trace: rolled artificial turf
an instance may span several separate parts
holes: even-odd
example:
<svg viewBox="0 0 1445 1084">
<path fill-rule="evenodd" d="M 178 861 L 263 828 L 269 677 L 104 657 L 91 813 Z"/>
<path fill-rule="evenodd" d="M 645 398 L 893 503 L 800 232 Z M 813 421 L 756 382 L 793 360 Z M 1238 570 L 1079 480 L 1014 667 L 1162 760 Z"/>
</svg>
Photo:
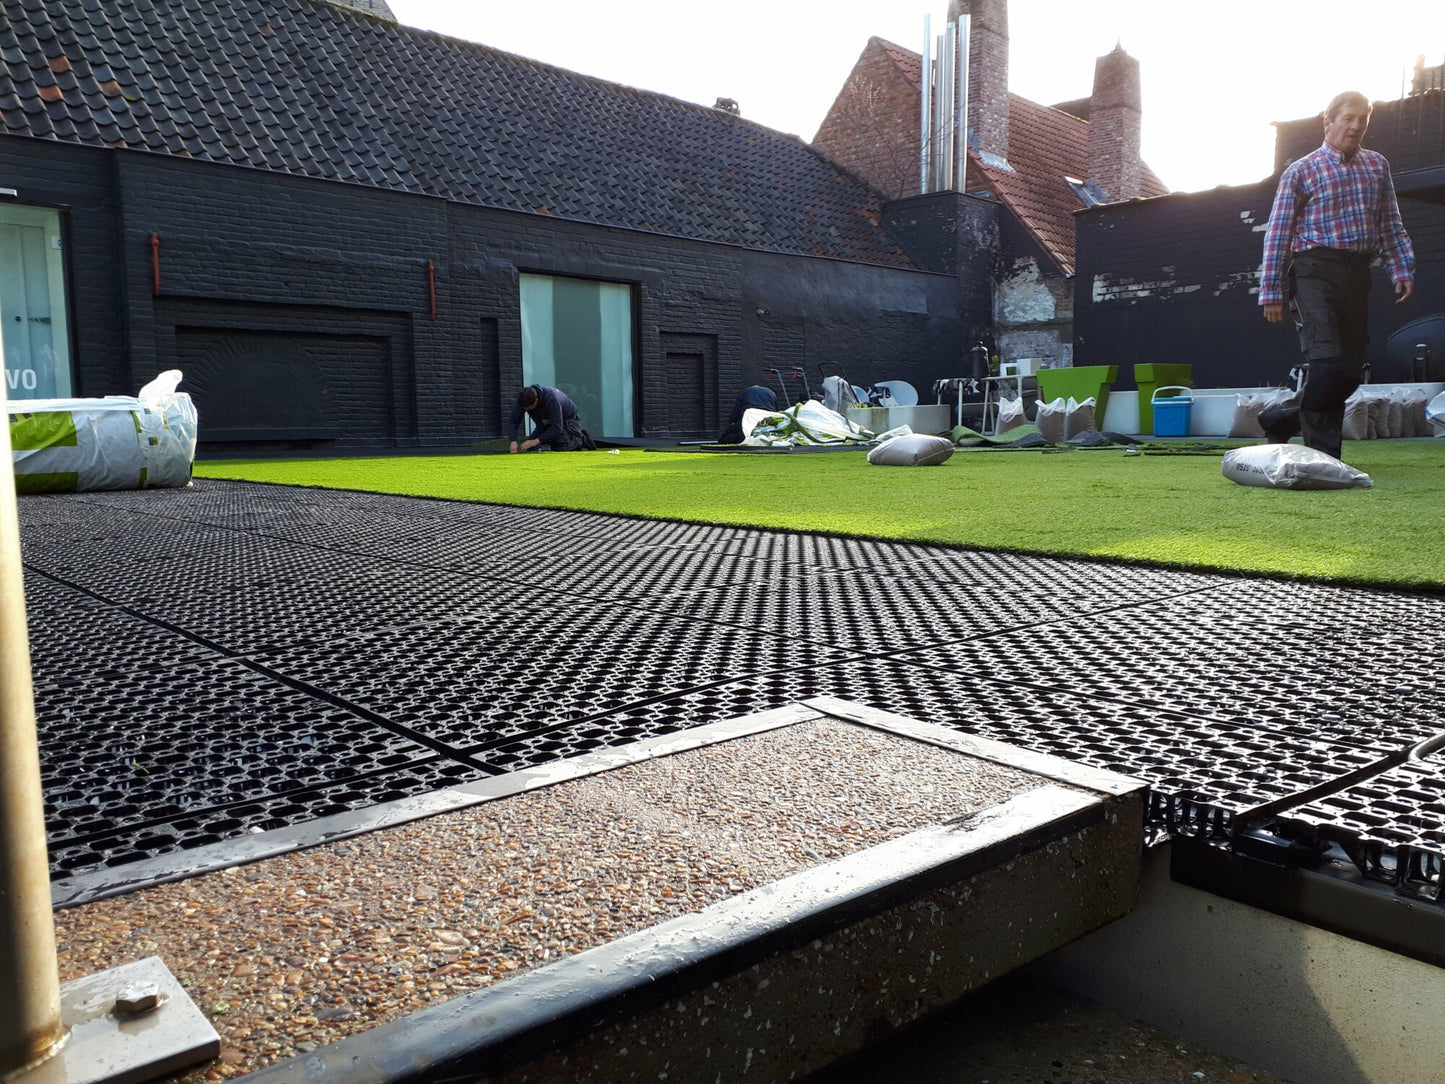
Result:
<svg viewBox="0 0 1445 1084">
<path fill-rule="evenodd" d="M 635 449 L 522 455 L 414 455 L 198 462 L 196 476 L 612 513 L 633 516 L 900 540 L 1025 553 L 1077 556 L 1348 583 L 1445 591 L 1445 439 L 1347 442 L 1344 459 L 1374 478 L 1373 489 L 1288 491 L 1238 486 L 1221 476 L 1218 455 L 1133 454 L 1114 448 L 1060 452 L 960 452 L 939 467 L 872 467 L 861 450 L 814 454 L 693 454 Z"/>
</svg>

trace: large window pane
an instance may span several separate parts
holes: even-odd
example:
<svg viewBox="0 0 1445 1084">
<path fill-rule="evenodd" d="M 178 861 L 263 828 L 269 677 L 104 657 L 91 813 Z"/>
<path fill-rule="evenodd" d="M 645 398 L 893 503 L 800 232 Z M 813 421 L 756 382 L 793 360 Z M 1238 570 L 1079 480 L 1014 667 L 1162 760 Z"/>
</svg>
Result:
<svg viewBox="0 0 1445 1084">
<path fill-rule="evenodd" d="M 3 327 L 6 391 L 11 400 L 72 396 L 71 369 L 64 286 L 64 270 L 59 213 L 48 209 L 0 204 L 0 323 Z"/>
<path fill-rule="evenodd" d="M 623 284 L 595 282 L 577 279 L 524 274 L 520 276 L 524 383 L 558 386 L 576 402 L 583 426 L 595 436 L 625 438 L 634 436 L 633 343 L 630 287 Z"/>
</svg>

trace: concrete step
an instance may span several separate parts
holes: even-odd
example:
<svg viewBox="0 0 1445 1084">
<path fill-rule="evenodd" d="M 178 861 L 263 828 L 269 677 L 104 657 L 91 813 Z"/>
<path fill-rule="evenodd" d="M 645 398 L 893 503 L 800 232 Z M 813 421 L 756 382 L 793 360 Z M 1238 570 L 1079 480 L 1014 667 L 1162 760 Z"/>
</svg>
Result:
<svg viewBox="0 0 1445 1084">
<path fill-rule="evenodd" d="M 656 786 L 616 761 L 686 771 L 688 762 L 708 755 L 714 793 L 733 795 L 739 808 L 718 810 L 724 818 L 742 817 L 757 801 L 750 788 L 784 800 L 769 813 L 775 833 L 837 819 L 839 809 L 857 820 L 879 817 L 876 842 L 461 997 L 454 998 L 252 1074 L 255 1080 L 389 1081 L 446 1079 L 529 1080 L 730 1079 L 785 1079 L 806 1074 L 865 1047 L 872 1037 L 920 1019 L 967 993 L 1127 913 L 1137 899 L 1146 787 L 1134 780 L 834 699 L 819 698 L 791 708 L 705 727 L 609 753 L 612 769 L 590 782 L 623 790 Z M 788 753 L 779 746 L 804 727 L 821 759 L 815 786 L 779 795 L 777 781 L 726 777 L 777 744 L 779 768 Z M 885 824 L 891 806 L 908 806 L 921 786 L 943 789 L 923 821 L 900 833 Z M 765 829 L 755 843 L 764 853 L 780 844 Z M 873 766 L 887 762 L 894 773 L 880 781 Z M 699 863 L 717 840 L 699 839 Z M 579 778 L 555 786 L 581 788 Z"/>
</svg>

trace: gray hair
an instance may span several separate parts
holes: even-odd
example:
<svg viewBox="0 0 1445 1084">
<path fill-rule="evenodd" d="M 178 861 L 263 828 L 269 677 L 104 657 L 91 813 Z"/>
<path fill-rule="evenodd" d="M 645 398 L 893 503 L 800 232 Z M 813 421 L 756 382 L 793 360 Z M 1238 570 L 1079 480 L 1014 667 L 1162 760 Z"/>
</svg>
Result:
<svg viewBox="0 0 1445 1084">
<path fill-rule="evenodd" d="M 1367 117 L 1372 113 L 1372 106 L 1368 99 L 1360 92 L 1351 90 L 1340 93 L 1333 98 L 1323 116 L 1326 121 L 1333 121 L 1340 110 L 1346 106 L 1355 106 L 1363 109 Z"/>
</svg>

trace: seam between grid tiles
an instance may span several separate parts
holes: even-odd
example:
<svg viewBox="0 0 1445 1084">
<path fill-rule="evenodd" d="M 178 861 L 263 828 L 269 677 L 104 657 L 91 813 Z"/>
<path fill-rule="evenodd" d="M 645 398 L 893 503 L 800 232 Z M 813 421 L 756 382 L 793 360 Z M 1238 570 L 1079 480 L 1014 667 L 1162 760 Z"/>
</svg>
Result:
<svg viewBox="0 0 1445 1084">
<path fill-rule="evenodd" d="M 386 716 L 310 683 L 279 672 L 247 655 L 232 650 L 202 635 L 113 601 L 98 592 L 41 569 L 34 569 L 40 574 L 145 623 L 164 629 L 216 653 L 220 657 L 237 663 L 257 674 L 315 699 L 350 712 L 363 719 L 459 763 L 494 774 L 502 774 L 503 770 L 488 767 L 472 759 L 476 755 L 518 740 L 515 734 L 461 748 L 432 738 Z M 597 712 L 529 732 L 527 738 L 544 737 L 579 726 L 604 720 L 613 715 L 717 688 L 750 677 L 743 674 L 632 701 L 603 712 Z M 790 667 L 775 668 L 769 673 L 786 673 L 814 668 L 816 663 L 805 663 Z M 653 614 L 677 620 L 677 614 Z M 582 601 L 593 602 L 609 601 L 584 597 Z"/>
<path fill-rule="evenodd" d="M 438 754 L 458 760 L 455 749 L 359 705 L 302 681 L 274 671 L 250 657 L 232 650 L 184 627 L 162 620 L 107 598 L 103 594 L 41 569 L 35 571 L 58 583 L 97 600 L 132 618 L 166 630 L 216 653 L 221 658 L 234 662 L 261 676 L 335 707 L 345 710 L 398 736 L 406 738 Z"/>
</svg>

